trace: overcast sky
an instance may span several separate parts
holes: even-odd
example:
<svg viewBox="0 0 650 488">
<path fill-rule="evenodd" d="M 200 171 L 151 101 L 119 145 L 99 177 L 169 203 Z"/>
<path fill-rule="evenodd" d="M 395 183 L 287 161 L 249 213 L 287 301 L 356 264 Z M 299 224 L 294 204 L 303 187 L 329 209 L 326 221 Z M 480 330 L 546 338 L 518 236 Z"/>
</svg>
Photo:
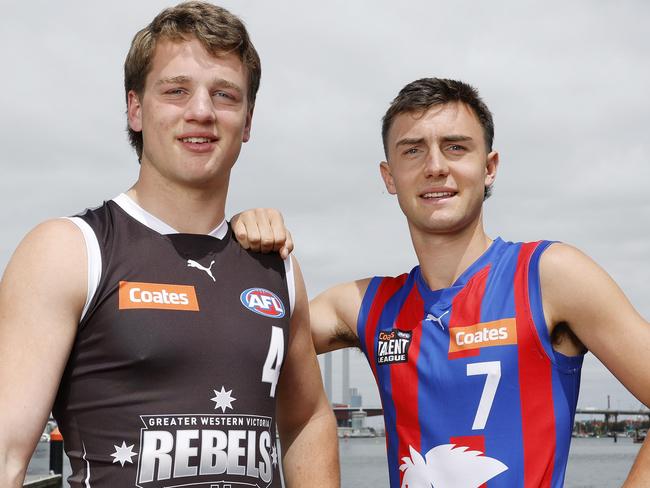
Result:
<svg viewBox="0 0 650 488">
<path fill-rule="evenodd" d="M 396 92 L 409 81 L 428 76 L 458 78 L 477 86 L 495 116 L 495 146 L 502 158 L 494 195 L 486 204 L 487 233 L 510 240 L 554 239 L 574 244 L 594 258 L 613 276 L 643 316 L 650 319 L 648 278 L 650 255 L 650 42 L 648 38 L 650 3 L 642 1 L 505 2 L 373 1 L 287 2 L 227 1 L 221 4 L 244 19 L 262 59 L 263 75 L 254 117 L 252 139 L 245 147 L 233 173 L 227 212 L 255 206 L 274 206 L 282 209 L 297 242 L 297 251 L 311 297 L 334 283 L 372 275 L 393 275 L 410 270 L 415 261 L 405 221 L 393 196 L 387 194 L 379 177 L 378 163 L 381 159 L 380 119 Z M 4 1 L 0 27 L 3 88 L 0 92 L 0 170 L 0 271 L 25 233 L 43 219 L 76 213 L 126 190 L 137 178 L 138 164 L 125 135 L 122 65 L 133 34 L 171 2 L 118 0 L 106 2 Z M 614 408 L 637 408 L 641 405 L 590 355 L 585 363 L 579 406 L 605 406 L 608 393 Z M 358 353 L 352 354 L 352 386 L 359 387 L 368 406 L 380 404 L 366 360 Z M 340 400 L 340 383 L 335 373 L 334 400 Z"/>
</svg>

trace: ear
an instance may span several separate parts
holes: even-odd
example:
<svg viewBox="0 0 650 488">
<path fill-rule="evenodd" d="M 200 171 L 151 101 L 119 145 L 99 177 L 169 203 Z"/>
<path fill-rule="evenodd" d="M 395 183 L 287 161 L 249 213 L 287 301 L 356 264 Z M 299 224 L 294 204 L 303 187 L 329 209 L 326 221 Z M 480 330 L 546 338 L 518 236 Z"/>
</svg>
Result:
<svg viewBox="0 0 650 488">
<path fill-rule="evenodd" d="M 127 97 L 127 115 L 129 127 L 136 132 L 142 132 L 142 106 L 138 96 L 133 90 L 129 90 Z"/>
<path fill-rule="evenodd" d="M 495 151 L 491 151 L 487 156 L 486 167 L 485 182 L 485 186 L 489 187 L 493 184 L 496 178 L 497 170 L 499 162 L 499 154 Z"/>
<path fill-rule="evenodd" d="M 245 125 L 244 127 L 242 140 L 244 143 L 249 141 L 250 140 L 250 136 L 252 124 L 252 120 L 254 108 L 254 106 L 249 109 L 247 114 L 246 117 Z"/>
<path fill-rule="evenodd" d="M 379 164 L 381 176 L 385 184 L 386 188 L 389 193 L 393 195 L 397 193 L 394 181 L 389 163 L 385 161 L 383 161 Z"/>
</svg>

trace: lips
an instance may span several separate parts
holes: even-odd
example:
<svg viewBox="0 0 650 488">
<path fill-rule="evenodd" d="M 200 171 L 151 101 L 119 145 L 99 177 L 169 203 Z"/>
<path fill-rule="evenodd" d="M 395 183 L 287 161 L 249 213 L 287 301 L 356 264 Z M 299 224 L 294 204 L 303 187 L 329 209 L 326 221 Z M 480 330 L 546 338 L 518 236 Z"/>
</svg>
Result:
<svg viewBox="0 0 650 488">
<path fill-rule="evenodd" d="M 420 194 L 420 197 L 426 200 L 433 201 L 438 201 L 454 197 L 458 192 L 454 190 L 447 188 L 443 188 L 439 189 L 432 189 L 424 192 Z"/>
<path fill-rule="evenodd" d="M 207 143 L 216 141 L 216 139 L 209 138 L 205 137 L 184 137 L 186 138 L 181 138 L 179 139 L 183 142 L 192 143 Z"/>
<path fill-rule="evenodd" d="M 177 138 L 184 148 L 192 152 L 196 152 L 200 153 L 212 151 L 218 139 L 217 137 L 209 133 L 191 133 L 189 134 L 183 134 Z"/>
<path fill-rule="evenodd" d="M 444 192 L 428 192 L 421 195 L 421 197 L 426 199 L 435 198 L 445 198 L 454 196 L 457 193 L 453 192 L 446 191 Z"/>
</svg>

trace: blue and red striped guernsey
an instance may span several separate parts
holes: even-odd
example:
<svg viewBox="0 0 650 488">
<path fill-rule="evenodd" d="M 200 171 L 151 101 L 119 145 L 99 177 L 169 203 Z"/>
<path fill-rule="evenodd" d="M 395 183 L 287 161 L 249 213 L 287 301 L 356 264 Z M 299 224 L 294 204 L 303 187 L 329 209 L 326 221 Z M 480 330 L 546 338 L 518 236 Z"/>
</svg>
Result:
<svg viewBox="0 0 650 488">
<path fill-rule="evenodd" d="M 357 326 L 361 343 L 379 387 L 384 413 L 390 482 L 391 488 L 450 487 L 562 487 L 576 405 L 583 356 L 567 357 L 553 350 L 543 313 L 539 280 L 539 258 L 551 242 L 511 243 L 497 238 L 486 252 L 462 274 L 450 288 L 432 291 L 427 286 L 418 267 L 399 277 L 376 277 L 371 280 L 363 300 Z"/>
</svg>

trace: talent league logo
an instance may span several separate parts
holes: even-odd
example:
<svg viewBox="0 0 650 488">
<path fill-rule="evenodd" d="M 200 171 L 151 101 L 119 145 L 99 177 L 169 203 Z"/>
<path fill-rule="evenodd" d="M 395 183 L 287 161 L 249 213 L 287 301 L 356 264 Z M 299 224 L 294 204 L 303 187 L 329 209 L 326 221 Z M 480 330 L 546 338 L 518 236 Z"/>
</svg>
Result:
<svg viewBox="0 0 650 488">
<path fill-rule="evenodd" d="M 277 295 L 266 289 L 260 288 L 250 288 L 243 291 L 240 296 L 241 303 L 248 309 L 257 314 L 272 318 L 282 318 L 285 314 L 285 308 L 282 302 Z"/>
<path fill-rule="evenodd" d="M 377 364 L 388 364 L 403 363 L 408 361 L 408 351 L 411 343 L 412 335 L 412 331 L 404 331 L 397 329 L 387 329 L 379 332 L 376 358 Z"/>
</svg>

